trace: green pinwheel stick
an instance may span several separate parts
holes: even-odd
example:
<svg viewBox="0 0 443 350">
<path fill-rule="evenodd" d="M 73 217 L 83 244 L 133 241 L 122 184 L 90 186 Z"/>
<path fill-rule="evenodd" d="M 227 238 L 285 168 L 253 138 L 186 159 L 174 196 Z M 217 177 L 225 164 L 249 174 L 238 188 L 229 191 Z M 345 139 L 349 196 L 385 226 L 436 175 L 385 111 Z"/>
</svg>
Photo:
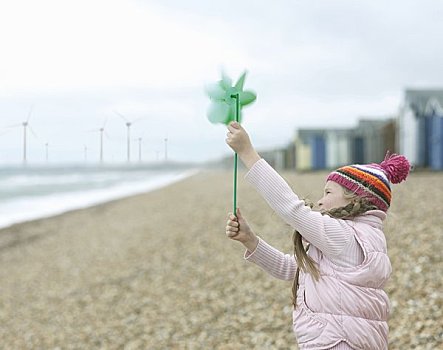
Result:
<svg viewBox="0 0 443 350">
<path fill-rule="evenodd" d="M 231 122 L 234 121 L 241 123 L 241 108 L 246 105 L 250 104 L 256 100 L 256 94 L 252 91 L 243 91 L 245 79 L 247 72 L 245 71 L 240 77 L 233 87 L 232 84 L 232 80 L 222 71 L 222 79 L 216 83 L 206 87 L 206 91 L 211 101 L 207 114 L 207 116 L 210 122 L 215 124 L 220 123 L 227 125 Z M 237 179 L 238 157 L 237 152 L 234 155 L 234 169 L 233 192 L 233 212 L 236 216 L 237 202 Z"/>
</svg>

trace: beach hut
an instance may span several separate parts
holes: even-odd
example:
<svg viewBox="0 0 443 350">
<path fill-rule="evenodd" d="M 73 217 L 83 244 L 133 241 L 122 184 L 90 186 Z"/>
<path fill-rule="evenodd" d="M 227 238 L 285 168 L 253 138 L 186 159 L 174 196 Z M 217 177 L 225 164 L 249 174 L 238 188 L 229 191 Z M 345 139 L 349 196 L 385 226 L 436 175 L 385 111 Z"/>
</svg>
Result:
<svg viewBox="0 0 443 350">
<path fill-rule="evenodd" d="M 398 135 L 397 142 L 398 148 L 400 153 L 406 156 L 410 162 L 414 165 L 418 165 L 419 161 L 418 158 L 418 134 L 419 126 L 418 122 L 419 120 L 416 114 L 416 106 L 409 101 L 410 97 L 406 91 L 405 100 L 401 106 L 399 115 L 398 124 Z"/>
<path fill-rule="evenodd" d="M 398 151 L 396 145 L 396 130 L 397 128 L 396 119 L 391 119 L 386 122 L 386 123 L 382 128 L 381 133 L 382 131 L 382 137 L 385 149 L 390 151 L 392 153 L 398 153 Z"/>
<path fill-rule="evenodd" d="M 429 165 L 431 169 L 436 170 L 442 170 L 443 168 L 443 109 L 440 105 L 439 101 L 433 98 L 428 101 L 425 111 L 425 114 L 430 121 L 429 124 L 429 140 L 428 144 L 429 152 Z"/>
<path fill-rule="evenodd" d="M 300 171 L 304 171 L 311 170 L 312 166 L 311 165 L 311 149 L 310 145 L 301 138 L 297 136 L 295 142 L 295 150 L 296 170 Z"/>
<path fill-rule="evenodd" d="M 274 168 L 280 170 L 285 168 L 285 149 L 277 149 L 273 150 L 259 151 L 260 156 L 264 159 Z"/>
<path fill-rule="evenodd" d="M 357 126 L 354 131 L 354 136 L 353 145 L 355 148 L 353 155 L 355 163 L 370 163 L 381 162 L 384 158 L 388 149 L 385 139 L 384 129 L 391 120 L 386 118 L 384 119 L 360 119 Z"/>
<path fill-rule="evenodd" d="M 296 148 L 297 170 L 317 170 L 326 168 L 326 129 L 300 129 L 297 131 L 296 142 Z"/>
<path fill-rule="evenodd" d="M 319 135 L 313 135 L 310 139 L 309 141 L 311 146 L 312 152 L 311 154 L 312 158 L 312 169 L 315 170 L 325 169 L 326 167 L 326 144 L 325 137 L 321 134 L 317 134 Z"/>
<path fill-rule="evenodd" d="M 351 155 L 352 163 L 357 164 L 364 164 L 365 162 L 365 153 L 364 140 L 363 136 L 359 135 L 356 132 L 353 137 L 352 135 L 351 142 L 351 148 L 352 146 Z"/>
<path fill-rule="evenodd" d="M 334 169 L 352 162 L 351 150 L 352 148 L 352 129 L 331 129 L 326 131 L 326 167 L 330 169 Z"/>
<path fill-rule="evenodd" d="M 284 168 L 287 169 L 295 169 L 296 167 L 296 154 L 295 141 L 293 141 L 288 144 L 284 150 Z"/>
<path fill-rule="evenodd" d="M 423 90 L 413 89 L 405 89 L 404 100 L 401 106 L 398 121 L 398 132 L 397 143 L 399 152 L 405 155 L 414 166 L 425 167 L 430 167 L 435 170 L 443 170 L 439 156 L 442 151 L 442 142 L 441 133 L 438 127 L 441 123 L 443 100 L 443 89 L 427 89 Z"/>
</svg>

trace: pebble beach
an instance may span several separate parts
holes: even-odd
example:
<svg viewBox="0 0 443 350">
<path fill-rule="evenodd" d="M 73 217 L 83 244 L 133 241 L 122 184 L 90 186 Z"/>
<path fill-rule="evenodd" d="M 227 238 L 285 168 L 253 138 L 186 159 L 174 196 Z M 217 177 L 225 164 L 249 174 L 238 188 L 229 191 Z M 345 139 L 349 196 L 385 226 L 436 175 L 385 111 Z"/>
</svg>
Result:
<svg viewBox="0 0 443 350">
<path fill-rule="evenodd" d="M 225 237 L 226 214 L 232 210 L 232 171 L 206 170 L 186 179 L 158 190 L 45 219 L 19 224 L 0 230 L 0 349 L 297 349 L 292 329 L 291 283 L 274 279 L 254 265 L 244 261 L 242 245 Z M 384 227 L 394 273 L 386 288 L 391 301 L 389 349 L 443 349 L 442 253 L 443 249 L 443 172 L 412 172 L 406 183 L 393 186 L 393 202 Z M 292 229 L 281 220 L 243 179 L 244 172 L 239 174 L 238 205 L 256 233 L 278 248 L 288 253 L 292 252 Z M 283 176 L 301 197 L 316 201 L 321 195 L 327 172 L 297 174 L 282 172 Z"/>
</svg>

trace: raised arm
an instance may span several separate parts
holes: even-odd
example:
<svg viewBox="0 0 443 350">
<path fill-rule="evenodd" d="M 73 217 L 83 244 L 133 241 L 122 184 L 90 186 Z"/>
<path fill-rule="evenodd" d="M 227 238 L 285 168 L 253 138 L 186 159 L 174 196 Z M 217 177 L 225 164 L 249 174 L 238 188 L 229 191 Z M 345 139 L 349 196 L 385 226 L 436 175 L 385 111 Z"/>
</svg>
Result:
<svg viewBox="0 0 443 350">
<path fill-rule="evenodd" d="M 347 223 L 343 220 L 338 220 L 311 210 L 292 190 L 286 182 L 265 160 L 261 159 L 253 165 L 245 177 L 250 184 L 258 191 L 276 213 L 287 223 L 295 229 L 309 242 L 315 246 L 327 256 L 333 258 L 338 256 L 353 237 L 354 233 Z"/>
<path fill-rule="evenodd" d="M 245 129 L 238 123 L 233 122 L 228 127 L 228 132 L 226 142 L 233 150 L 237 152 L 241 160 L 249 170 L 246 176 L 246 178 L 264 198 L 275 212 L 287 223 L 295 229 L 299 231 L 304 238 L 320 250 L 327 256 L 333 259 L 337 257 L 350 242 L 353 237 L 353 231 L 344 220 L 337 220 L 313 211 L 308 207 L 299 198 L 292 190 L 286 182 L 265 160 L 261 159 L 255 150 Z"/>
</svg>

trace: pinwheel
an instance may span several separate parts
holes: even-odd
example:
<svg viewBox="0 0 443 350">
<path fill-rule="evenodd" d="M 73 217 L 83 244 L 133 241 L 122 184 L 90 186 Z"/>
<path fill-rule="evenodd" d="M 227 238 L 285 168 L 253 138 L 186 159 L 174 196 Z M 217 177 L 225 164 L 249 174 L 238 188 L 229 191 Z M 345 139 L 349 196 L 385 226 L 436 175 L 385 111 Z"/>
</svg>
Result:
<svg viewBox="0 0 443 350">
<path fill-rule="evenodd" d="M 257 95 L 252 91 L 243 91 L 246 74 L 246 70 L 240 77 L 233 87 L 232 84 L 232 80 L 223 71 L 221 80 L 216 83 L 206 87 L 206 92 L 211 100 L 211 104 L 206 115 L 211 123 L 221 123 L 227 125 L 233 121 L 241 122 L 241 108 L 255 101 Z M 236 152 L 234 155 L 234 173 L 233 206 L 233 212 L 236 216 L 237 182 L 237 169 L 238 157 Z"/>
<path fill-rule="evenodd" d="M 215 84 L 207 86 L 206 91 L 209 97 L 212 101 L 207 113 L 208 118 L 211 123 L 222 123 L 227 125 L 232 121 L 236 121 L 241 122 L 241 108 L 255 101 L 257 95 L 252 91 L 243 91 L 244 84 L 246 76 L 246 72 L 243 73 L 233 87 L 232 84 L 232 79 L 222 72 L 222 79 Z"/>
</svg>

